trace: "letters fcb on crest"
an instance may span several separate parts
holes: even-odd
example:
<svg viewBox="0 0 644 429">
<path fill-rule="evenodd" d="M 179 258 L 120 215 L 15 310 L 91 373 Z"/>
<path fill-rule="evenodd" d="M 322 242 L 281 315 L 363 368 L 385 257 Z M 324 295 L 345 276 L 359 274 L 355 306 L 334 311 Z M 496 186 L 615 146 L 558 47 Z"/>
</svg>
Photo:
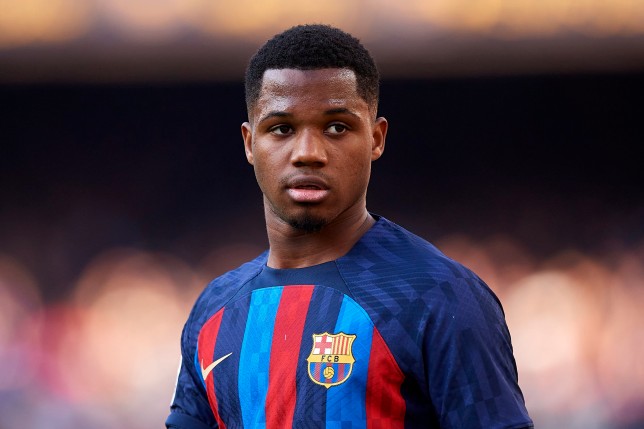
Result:
<svg viewBox="0 0 644 429">
<path fill-rule="evenodd" d="M 313 334 L 313 343 L 311 352 L 307 359 L 308 365 L 308 373 L 310 378 L 314 383 L 325 386 L 327 388 L 340 384 L 346 381 L 351 374 L 355 360 L 352 351 L 352 347 L 357 335 L 353 334 L 346 334 L 342 332 L 335 334 L 326 332 L 319 334 Z"/>
</svg>

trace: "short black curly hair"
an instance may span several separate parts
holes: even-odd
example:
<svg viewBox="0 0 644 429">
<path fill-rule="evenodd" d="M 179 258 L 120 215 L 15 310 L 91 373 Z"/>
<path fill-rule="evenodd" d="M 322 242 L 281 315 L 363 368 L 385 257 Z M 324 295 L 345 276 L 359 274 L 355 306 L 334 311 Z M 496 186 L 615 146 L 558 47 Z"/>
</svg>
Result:
<svg viewBox="0 0 644 429">
<path fill-rule="evenodd" d="M 349 68 L 355 73 L 357 82 L 357 92 L 375 113 L 377 109 L 379 94 L 379 74 L 374 61 L 370 54 L 357 38 L 337 28 L 328 25 L 318 24 L 308 24 L 295 26 L 275 36 L 266 42 L 254 55 L 251 59 L 246 70 L 245 79 L 245 93 L 247 108 L 249 113 L 260 95 L 264 72 L 269 69 L 284 69 L 288 68 L 304 70 L 310 70 L 326 68 Z"/>
</svg>

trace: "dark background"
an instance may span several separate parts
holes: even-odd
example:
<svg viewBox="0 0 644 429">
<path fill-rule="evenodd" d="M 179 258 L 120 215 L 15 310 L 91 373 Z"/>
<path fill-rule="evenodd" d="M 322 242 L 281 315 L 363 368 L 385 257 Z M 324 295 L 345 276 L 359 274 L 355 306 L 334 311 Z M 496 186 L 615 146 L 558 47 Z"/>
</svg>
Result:
<svg viewBox="0 0 644 429">
<path fill-rule="evenodd" d="M 64 299 L 84 266 L 105 249 L 126 246 L 167 251 L 192 262 L 223 243 L 265 243 L 261 197 L 250 166 L 246 164 L 239 127 L 246 117 L 242 83 L 52 85 L 0 85 L 0 251 L 14 256 L 35 274 L 47 300 Z M 380 112 L 391 123 L 384 157 L 375 163 L 367 206 L 432 241 L 459 232 L 480 241 L 499 234 L 511 236 L 540 258 L 568 248 L 595 254 L 641 244 L 644 238 L 644 205 L 642 157 L 638 150 L 644 139 L 644 73 L 616 73 L 410 80 L 386 80 L 382 82 Z"/>
</svg>

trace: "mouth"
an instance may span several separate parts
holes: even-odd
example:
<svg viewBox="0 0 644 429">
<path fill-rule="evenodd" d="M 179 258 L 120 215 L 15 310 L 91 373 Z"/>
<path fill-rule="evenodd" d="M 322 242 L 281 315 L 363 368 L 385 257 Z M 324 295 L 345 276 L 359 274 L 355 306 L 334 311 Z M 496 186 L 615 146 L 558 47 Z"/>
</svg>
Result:
<svg viewBox="0 0 644 429">
<path fill-rule="evenodd" d="M 296 177 L 288 182 L 286 188 L 288 194 L 293 201 L 300 203 L 318 203 L 325 199 L 329 193 L 329 188 L 325 181 L 317 177 Z"/>
</svg>

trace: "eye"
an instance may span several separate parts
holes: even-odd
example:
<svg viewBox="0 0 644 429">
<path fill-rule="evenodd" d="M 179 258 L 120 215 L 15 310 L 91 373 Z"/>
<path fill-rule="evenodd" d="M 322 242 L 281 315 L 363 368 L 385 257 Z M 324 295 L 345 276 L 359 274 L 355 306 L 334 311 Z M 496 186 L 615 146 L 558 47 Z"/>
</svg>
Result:
<svg viewBox="0 0 644 429">
<path fill-rule="evenodd" d="M 331 124 L 325 131 L 329 134 L 336 135 L 345 133 L 348 129 L 349 128 L 345 125 L 340 123 L 334 123 L 336 124 Z"/>
<path fill-rule="evenodd" d="M 276 135 L 287 135 L 289 134 L 293 131 L 291 127 L 287 125 L 277 125 L 271 128 L 270 132 Z"/>
</svg>

